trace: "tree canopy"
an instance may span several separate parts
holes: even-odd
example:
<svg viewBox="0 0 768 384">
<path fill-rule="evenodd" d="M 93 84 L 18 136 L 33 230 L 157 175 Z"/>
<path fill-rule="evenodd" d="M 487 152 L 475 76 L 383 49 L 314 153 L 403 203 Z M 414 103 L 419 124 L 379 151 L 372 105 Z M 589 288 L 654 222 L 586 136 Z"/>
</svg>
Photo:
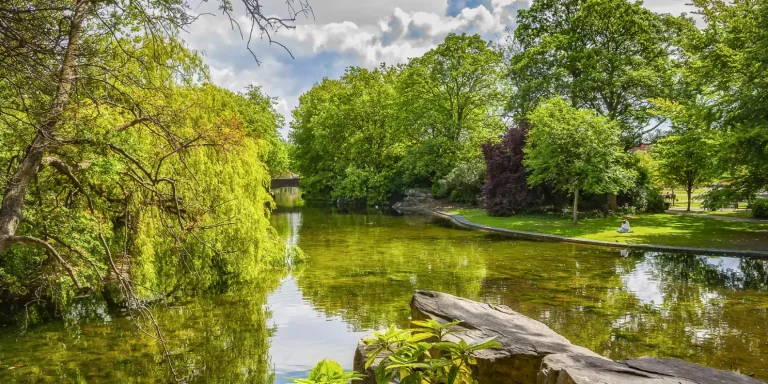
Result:
<svg viewBox="0 0 768 384">
<path fill-rule="evenodd" d="M 50 298 L 62 303 L 78 293 L 116 288 L 114 298 L 140 306 L 143 299 L 190 287 L 217 288 L 256 279 L 260 270 L 283 262 L 282 245 L 269 225 L 269 173 L 278 167 L 277 151 L 282 117 L 274 110 L 274 100 L 253 87 L 240 95 L 211 85 L 200 55 L 186 48 L 177 34 L 196 19 L 185 1 L 12 0 L 0 6 L 0 163 L 3 170 L 3 197 L 0 209 L 0 295 L 5 297 Z M 297 15 L 310 10 L 304 0 L 294 3 L 287 18 L 266 17 L 258 0 L 243 0 L 247 19 L 255 24 L 253 31 L 270 39 L 276 28 L 289 27 Z M 232 2 L 221 0 L 221 12 L 232 17 Z"/>
<path fill-rule="evenodd" d="M 719 149 L 723 163 L 731 175 L 733 183 L 728 187 L 734 196 L 751 196 L 768 187 L 768 107 L 768 102 L 764 96 L 768 91 L 768 29 L 768 0 L 729 2 L 707 0 L 693 1 L 707 25 L 698 33 L 692 34 L 686 41 L 686 47 L 691 63 L 687 77 L 698 83 L 709 98 L 718 118 L 714 127 L 723 133 L 724 140 Z"/>
<path fill-rule="evenodd" d="M 518 15 L 518 25 L 510 45 L 509 76 L 514 89 L 509 100 L 508 111 L 522 118 L 543 100 L 559 95 L 567 99 L 573 107 L 590 109 L 617 122 L 621 128 L 624 147 L 629 148 L 638 144 L 659 126 L 661 122 L 653 120 L 651 98 L 664 97 L 674 93 L 674 71 L 680 60 L 680 39 L 685 31 L 695 28 L 691 19 L 655 13 L 643 7 L 642 3 L 623 0 L 536 0 L 528 10 L 521 10 Z"/>
<path fill-rule="evenodd" d="M 324 79 L 301 97 L 299 106 L 293 112 L 291 140 L 295 147 L 295 168 L 302 176 L 302 186 L 307 194 L 322 197 L 360 199 L 372 204 L 385 201 L 407 187 L 438 187 L 440 181 L 461 164 L 480 160 L 480 145 L 503 131 L 500 115 L 500 77 L 501 55 L 478 36 L 449 35 L 444 42 L 421 57 L 412 59 L 407 65 L 396 67 L 382 67 L 372 70 L 351 67 L 339 80 Z"/>
<path fill-rule="evenodd" d="M 403 69 L 397 83 L 399 102 L 397 106 L 401 124 L 415 143 L 408 148 L 403 169 L 408 184 L 429 187 L 446 175 L 461 162 L 466 162 L 472 158 L 480 159 L 479 146 L 504 131 L 500 123 L 502 88 L 501 82 L 502 56 L 478 35 L 469 36 L 450 34 L 439 46 L 420 57 L 412 59 Z"/>
<path fill-rule="evenodd" d="M 552 98 L 530 113 L 529 117 L 532 127 L 527 135 L 524 163 L 525 167 L 532 170 L 527 183 L 534 185 L 549 183 L 557 189 L 573 194 L 573 220 L 576 224 L 578 217 L 579 192 L 598 193 L 616 193 L 629 187 L 634 176 L 632 171 L 623 167 L 625 154 L 621 147 L 620 137 L 621 129 L 617 123 L 604 116 L 597 116 L 592 110 L 579 110 L 570 106 L 566 101 L 560 98 Z"/>
</svg>

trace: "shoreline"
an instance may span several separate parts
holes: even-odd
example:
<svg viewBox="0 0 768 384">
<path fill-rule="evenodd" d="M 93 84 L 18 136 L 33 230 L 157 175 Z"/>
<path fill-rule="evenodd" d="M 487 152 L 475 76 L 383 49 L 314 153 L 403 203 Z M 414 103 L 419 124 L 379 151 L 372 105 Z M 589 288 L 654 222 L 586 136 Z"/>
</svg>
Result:
<svg viewBox="0 0 768 384">
<path fill-rule="evenodd" d="M 481 231 L 506 236 L 530 240 L 574 243 L 578 244 L 628 249 L 627 248 L 651 251 L 672 252 L 695 254 L 706 254 L 763 258 L 768 260 L 768 251 L 723 249 L 715 248 L 702 248 L 646 244 L 621 243 L 577 238 L 533 232 L 508 229 L 490 226 L 473 222 L 460 215 L 436 209 L 420 207 L 396 207 L 398 211 L 404 214 L 422 214 L 430 216 L 436 219 L 447 221 L 463 229 Z"/>
</svg>

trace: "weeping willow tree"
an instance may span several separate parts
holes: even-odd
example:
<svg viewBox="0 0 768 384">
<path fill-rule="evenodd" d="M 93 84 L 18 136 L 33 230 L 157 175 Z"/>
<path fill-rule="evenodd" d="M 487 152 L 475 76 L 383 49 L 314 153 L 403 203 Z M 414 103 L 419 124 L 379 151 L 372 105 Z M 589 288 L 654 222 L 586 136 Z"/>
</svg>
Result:
<svg viewBox="0 0 768 384">
<path fill-rule="evenodd" d="M 270 226 L 269 164 L 279 140 L 277 128 L 283 123 L 271 100 L 255 87 L 240 95 L 209 85 L 207 70 L 197 53 L 187 50 L 177 35 L 196 19 L 185 0 L 11 0 L 0 5 L 0 162 L 4 187 L 0 209 L 0 300 L 14 298 L 61 303 L 80 293 L 112 291 L 135 307 L 146 299 L 189 287 L 219 288 L 256 279 L 261 271 L 282 262 L 283 248 Z M 287 18 L 265 16 L 259 0 L 241 0 L 253 34 L 262 34 L 271 44 L 274 31 L 289 27 L 298 15 L 312 12 L 305 0 L 289 1 Z M 222 13 L 234 19 L 235 6 L 228 0 L 219 0 Z"/>
</svg>

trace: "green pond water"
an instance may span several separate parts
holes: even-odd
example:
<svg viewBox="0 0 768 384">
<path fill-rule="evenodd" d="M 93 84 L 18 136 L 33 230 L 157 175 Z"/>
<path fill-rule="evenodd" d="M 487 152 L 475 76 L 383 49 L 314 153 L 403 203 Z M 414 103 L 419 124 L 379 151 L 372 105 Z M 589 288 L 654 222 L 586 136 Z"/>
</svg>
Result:
<svg viewBox="0 0 768 384">
<path fill-rule="evenodd" d="M 579 245 L 517 241 L 437 225 L 422 217 L 342 213 L 330 208 L 304 208 L 274 213 L 273 223 L 289 245 L 298 245 L 309 259 L 283 273 L 265 276 L 262 284 L 222 295 L 192 299 L 154 308 L 156 317 L 166 335 L 176 371 L 189 382 L 219 383 L 262 382 L 286 383 L 290 377 L 303 377 L 316 362 L 328 356 L 350 369 L 356 342 L 368 332 L 395 323 L 404 328 L 408 323 L 410 298 L 415 289 L 437 290 L 476 300 L 505 305 L 542 322 L 574 342 L 614 359 L 646 355 L 679 358 L 719 368 L 738 370 L 768 381 L 768 261 L 756 259 L 627 251 Z M 63 319 L 31 327 L 24 335 L 14 326 L 0 327 L 0 383 L 55 382 L 155 383 L 173 379 L 157 342 L 141 334 L 130 318 L 93 299 L 81 301 L 63 311 Z"/>
</svg>

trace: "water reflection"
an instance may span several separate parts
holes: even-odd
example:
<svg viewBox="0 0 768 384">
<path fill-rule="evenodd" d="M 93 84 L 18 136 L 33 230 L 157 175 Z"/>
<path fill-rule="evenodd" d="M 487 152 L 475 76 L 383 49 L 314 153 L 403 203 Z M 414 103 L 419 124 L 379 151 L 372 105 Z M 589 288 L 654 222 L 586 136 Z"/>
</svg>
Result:
<svg viewBox="0 0 768 384">
<path fill-rule="evenodd" d="M 297 208 L 301 207 L 305 205 L 305 203 L 301 196 L 301 192 L 300 188 L 294 187 L 287 187 L 283 188 L 278 188 L 273 190 L 272 193 L 274 199 L 277 207 L 284 209 L 291 208 Z"/>
<path fill-rule="evenodd" d="M 299 245 L 309 258 L 304 268 L 294 277 L 303 297 L 319 312 L 335 319 L 340 318 L 358 331 L 381 328 L 393 322 L 405 327 L 409 317 L 408 302 L 414 289 L 435 289 L 478 300 L 505 304 L 520 312 L 544 322 L 573 341 L 615 359 L 645 355 L 681 358 L 726 369 L 738 369 L 767 378 L 768 331 L 764 325 L 768 319 L 768 263 L 764 260 L 649 252 L 619 251 L 578 245 L 516 241 L 429 225 L 424 218 L 342 213 L 330 209 L 304 210 Z M 355 344 L 350 341 L 347 350 L 353 350 Z"/>
<path fill-rule="evenodd" d="M 287 278 L 276 292 L 269 297 L 269 306 L 272 313 L 271 323 L 276 331 L 271 341 L 270 355 L 275 367 L 275 384 L 287 383 L 296 377 L 306 377 L 306 373 L 318 362 L 325 358 L 331 358 L 348 368 L 352 367 L 353 350 L 350 350 L 350 345 L 354 346 L 367 333 L 354 331 L 339 317 L 327 316 L 313 308 L 311 304 L 302 299 L 301 293 L 294 278 Z"/>
<path fill-rule="evenodd" d="M 624 288 L 635 295 L 641 303 L 656 306 L 661 305 L 664 301 L 664 297 L 661 288 L 661 284 L 659 280 L 653 276 L 653 264 L 648 261 L 644 261 L 637 264 L 632 271 L 621 276 Z"/>
<path fill-rule="evenodd" d="M 90 300 L 77 302 L 64 312 L 64 321 L 48 323 L 30 328 L 28 333 L 20 335 L 18 329 L 7 329 L 0 332 L 0 383 L 68 382 L 79 383 L 147 383 L 170 382 L 176 381 L 164 360 L 160 344 L 140 332 L 133 322 L 122 310 L 107 310 L 105 303 Z M 179 378 L 184 377 L 186 383 L 269 383 L 273 381 L 273 367 L 269 357 L 269 340 L 275 329 L 267 322 L 270 314 L 266 307 L 266 295 L 274 289 L 282 278 L 280 274 L 264 274 L 263 284 L 212 297 L 198 297 L 194 300 L 174 303 L 167 306 L 156 306 L 153 311 L 167 339 Z"/>
<path fill-rule="evenodd" d="M 503 304 L 541 321 L 573 341 L 614 359 L 646 355 L 679 358 L 724 369 L 738 369 L 768 380 L 768 260 L 614 250 L 571 244 L 516 241 L 432 225 L 423 217 L 393 217 L 374 211 L 358 214 L 327 209 L 291 209 L 274 213 L 272 223 L 288 245 L 299 245 L 308 259 L 292 269 L 290 277 L 280 272 L 265 274 L 263 284 L 239 292 L 178 302 L 155 311 L 168 336 L 179 370 L 190 375 L 189 382 L 287 382 L 289 377 L 302 377 L 320 359 L 330 356 L 349 369 L 357 340 L 367 332 L 393 323 L 406 327 L 409 317 L 409 301 L 415 289 L 434 289 L 481 301 Z M 65 321 L 43 324 L 20 337 L 17 331 L 0 331 L 0 382 L 167 382 L 170 378 L 156 342 L 143 337 L 122 313 L 108 310 L 102 302 L 79 303 L 65 311 Z"/>
</svg>

